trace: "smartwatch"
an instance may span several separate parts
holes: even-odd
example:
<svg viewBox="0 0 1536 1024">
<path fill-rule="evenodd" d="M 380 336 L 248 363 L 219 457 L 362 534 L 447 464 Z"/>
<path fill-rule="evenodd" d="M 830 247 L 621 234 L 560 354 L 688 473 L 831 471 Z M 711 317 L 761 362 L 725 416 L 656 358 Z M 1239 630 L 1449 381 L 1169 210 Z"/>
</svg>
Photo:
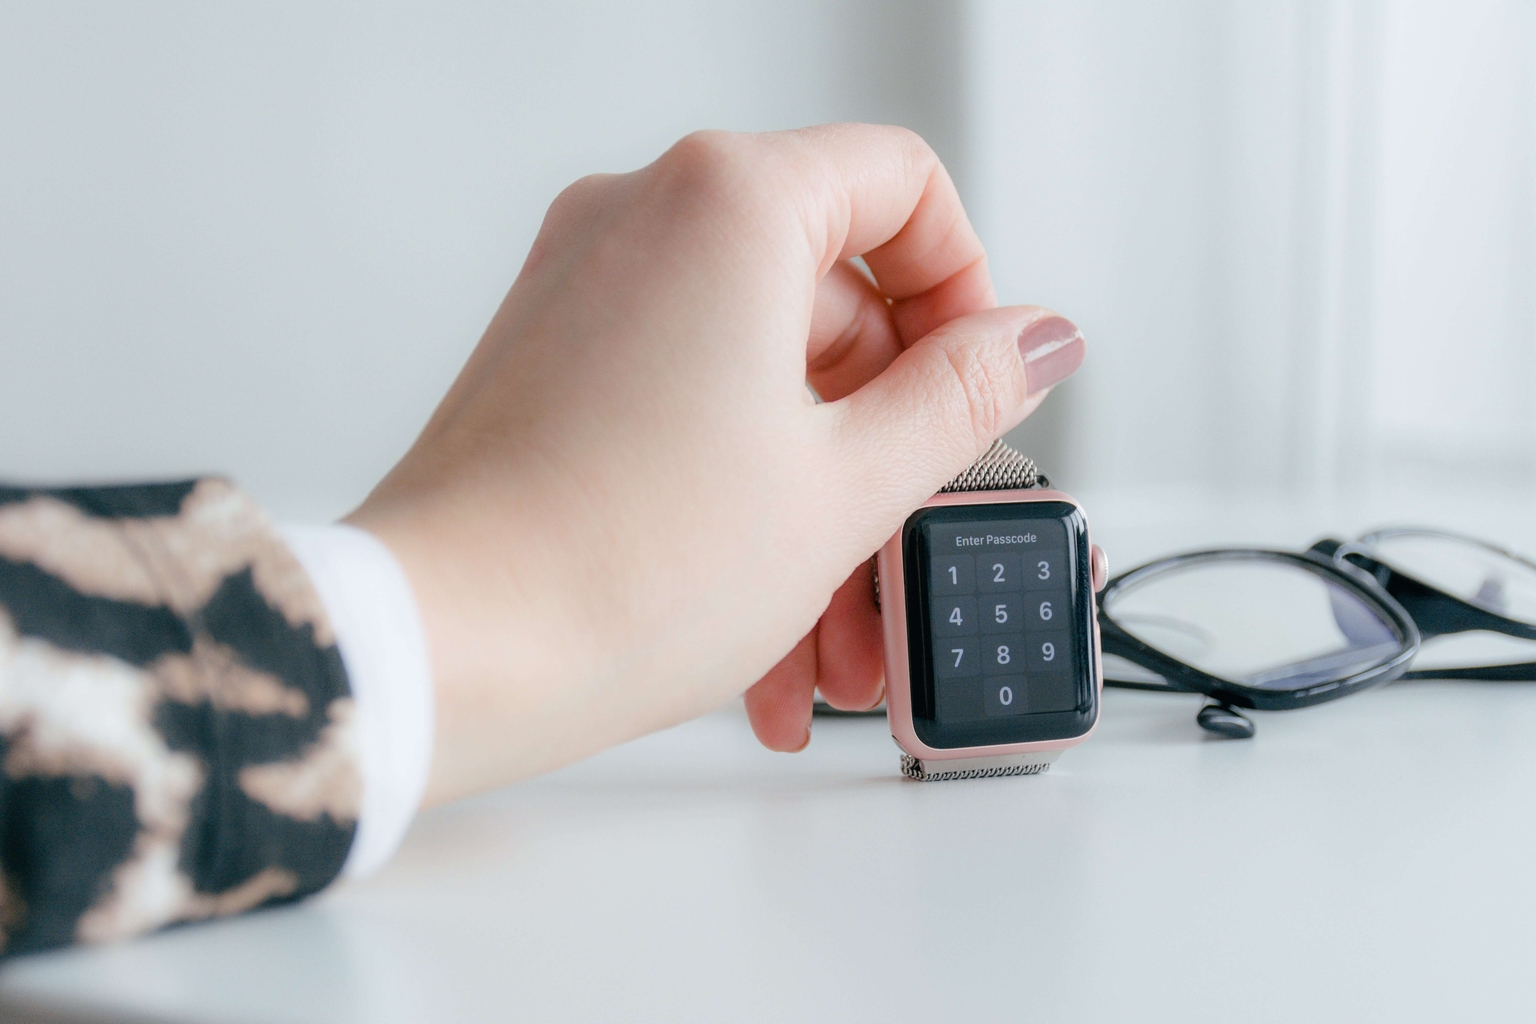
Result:
<svg viewBox="0 0 1536 1024">
<path fill-rule="evenodd" d="M 1095 596 L 1108 575 L 1105 554 L 1091 542 L 1085 510 L 1070 496 L 1052 489 L 1030 460 L 999 440 L 973 465 L 912 514 L 876 556 L 876 594 L 883 622 L 888 718 L 905 776 L 922 781 L 1036 774 L 1045 771 L 1063 750 L 1085 740 L 1096 726 L 1103 683 Z"/>
</svg>

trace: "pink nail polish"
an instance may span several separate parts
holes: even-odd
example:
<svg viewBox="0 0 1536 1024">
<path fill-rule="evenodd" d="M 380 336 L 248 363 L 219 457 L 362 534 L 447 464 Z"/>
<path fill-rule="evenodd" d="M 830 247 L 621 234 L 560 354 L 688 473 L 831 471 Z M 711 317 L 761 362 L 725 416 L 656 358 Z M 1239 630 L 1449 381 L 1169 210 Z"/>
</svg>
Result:
<svg viewBox="0 0 1536 1024">
<path fill-rule="evenodd" d="M 1031 323 L 1019 334 L 1018 343 L 1026 368 L 1028 393 L 1032 395 L 1065 379 L 1079 368 L 1085 356 L 1085 343 L 1080 331 L 1073 323 L 1063 317 L 1051 315 Z"/>
</svg>

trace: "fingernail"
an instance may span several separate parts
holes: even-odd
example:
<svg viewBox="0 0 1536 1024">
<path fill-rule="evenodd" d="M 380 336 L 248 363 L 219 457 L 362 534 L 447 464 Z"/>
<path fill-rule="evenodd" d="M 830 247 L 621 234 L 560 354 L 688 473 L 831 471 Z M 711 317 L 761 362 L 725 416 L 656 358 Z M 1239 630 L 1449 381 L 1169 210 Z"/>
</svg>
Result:
<svg viewBox="0 0 1536 1024">
<path fill-rule="evenodd" d="M 1032 395 L 1064 380 L 1079 368 L 1085 356 L 1085 343 L 1080 331 L 1073 323 L 1063 317 L 1052 315 L 1031 323 L 1019 335 L 1018 344 L 1025 363 L 1028 393 Z"/>
<path fill-rule="evenodd" d="M 809 726 L 807 726 L 804 739 L 800 746 L 788 752 L 797 753 L 803 751 L 809 744 L 811 740 L 811 730 Z"/>
</svg>

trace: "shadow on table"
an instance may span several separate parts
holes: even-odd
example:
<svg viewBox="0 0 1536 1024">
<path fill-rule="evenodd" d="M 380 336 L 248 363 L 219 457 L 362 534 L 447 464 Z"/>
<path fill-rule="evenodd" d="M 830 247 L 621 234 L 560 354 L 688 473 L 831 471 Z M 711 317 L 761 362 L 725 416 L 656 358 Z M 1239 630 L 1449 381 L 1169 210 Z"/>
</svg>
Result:
<svg viewBox="0 0 1536 1024">
<path fill-rule="evenodd" d="M 56 1004 L 50 1007 L 30 1000 L 0 994 L 0 1024 L 180 1024 L 166 1018 L 132 1015 Z"/>
</svg>

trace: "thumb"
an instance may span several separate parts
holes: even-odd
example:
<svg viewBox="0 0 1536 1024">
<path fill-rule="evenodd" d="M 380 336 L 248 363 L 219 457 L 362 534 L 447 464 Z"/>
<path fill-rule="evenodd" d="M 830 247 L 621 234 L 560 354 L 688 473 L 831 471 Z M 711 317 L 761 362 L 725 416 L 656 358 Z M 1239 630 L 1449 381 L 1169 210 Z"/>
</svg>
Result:
<svg viewBox="0 0 1536 1024">
<path fill-rule="evenodd" d="M 1011 306 L 982 311 L 950 321 L 912 345 L 878 376 L 839 402 L 839 460 L 842 479 L 881 529 L 888 529 L 974 461 L 997 438 L 1023 420 L 1043 399 L 1047 390 L 1076 371 L 1085 356 L 1084 340 L 1076 325 L 1051 311 L 1035 306 Z"/>
</svg>

